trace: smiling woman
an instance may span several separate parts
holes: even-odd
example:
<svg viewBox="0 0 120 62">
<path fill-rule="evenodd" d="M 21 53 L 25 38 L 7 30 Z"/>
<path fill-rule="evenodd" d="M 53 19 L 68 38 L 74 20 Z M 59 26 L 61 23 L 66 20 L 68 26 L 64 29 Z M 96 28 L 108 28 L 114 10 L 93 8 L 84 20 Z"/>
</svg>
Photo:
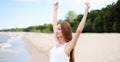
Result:
<svg viewBox="0 0 120 62">
<path fill-rule="evenodd" d="M 75 62 L 74 57 L 74 49 L 77 43 L 79 37 L 85 25 L 86 20 L 89 8 L 90 8 L 90 3 L 89 2 L 85 2 L 86 10 L 85 8 L 84 16 L 83 16 L 81 21 L 76 31 L 74 38 L 72 38 L 72 32 L 70 24 L 67 22 L 63 22 L 58 24 L 57 19 L 57 14 L 59 4 L 58 6 L 58 4 L 60 3 L 56 2 L 55 1 L 54 8 L 54 14 L 53 19 L 54 17 L 53 22 L 53 30 L 54 34 L 56 41 L 55 39 L 56 43 L 53 47 L 50 52 L 50 61 L 48 62 Z"/>
</svg>

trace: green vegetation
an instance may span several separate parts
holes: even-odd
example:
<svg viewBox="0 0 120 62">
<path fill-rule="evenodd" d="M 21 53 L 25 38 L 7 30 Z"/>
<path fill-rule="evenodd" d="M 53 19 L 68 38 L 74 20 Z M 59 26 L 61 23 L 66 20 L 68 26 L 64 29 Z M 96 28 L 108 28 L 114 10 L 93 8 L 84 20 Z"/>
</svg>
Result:
<svg viewBox="0 0 120 62">
<path fill-rule="evenodd" d="M 108 5 L 104 8 L 103 8 L 100 10 L 93 10 L 89 12 L 86 24 L 84 29 L 83 32 L 92 32 L 99 33 L 110 32 L 108 33 L 113 32 L 115 32 L 120 33 L 120 0 L 118 0 L 117 3 L 115 3 L 113 2 L 112 4 Z M 1 31 L 10 31 L 14 32 L 12 31 L 23 32 L 21 31 L 28 32 L 38 32 L 47 33 L 51 33 L 53 32 L 52 25 L 53 24 L 43 24 L 45 25 L 35 26 L 31 26 L 27 28 L 20 28 L 10 29 L 0 30 Z M 77 14 L 73 11 L 69 11 L 66 16 L 65 19 L 66 20 L 59 20 L 59 22 L 64 21 L 66 21 L 70 23 L 72 28 L 72 31 L 75 32 L 83 16 L 83 14 L 75 15 Z"/>
</svg>

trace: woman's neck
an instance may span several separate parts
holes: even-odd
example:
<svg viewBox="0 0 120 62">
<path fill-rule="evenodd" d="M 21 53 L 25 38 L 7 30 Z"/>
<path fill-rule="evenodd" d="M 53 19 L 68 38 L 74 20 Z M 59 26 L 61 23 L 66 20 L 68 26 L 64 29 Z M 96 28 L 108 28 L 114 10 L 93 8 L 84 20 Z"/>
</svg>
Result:
<svg viewBox="0 0 120 62">
<path fill-rule="evenodd" d="M 63 44 L 67 42 L 63 39 L 65 38 L 59 38 L 59 42 L 58 40 L 59 44 Z"/>
</svg>

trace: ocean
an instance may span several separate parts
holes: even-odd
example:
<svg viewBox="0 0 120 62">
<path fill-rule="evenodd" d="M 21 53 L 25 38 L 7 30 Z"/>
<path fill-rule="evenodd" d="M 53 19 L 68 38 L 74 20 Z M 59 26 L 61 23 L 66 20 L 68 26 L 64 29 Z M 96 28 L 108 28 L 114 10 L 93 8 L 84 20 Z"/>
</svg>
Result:
<svg viewBox="0 0 120 62">
<path fill-rule="evenodd" d="M 28 52 L 25 48 L 26 44 L 21 38 L 21 36 L 15 35 L 4 34 L 0 34 L 0 62 L 30 62 L 30 56 Z"/>
</svg>

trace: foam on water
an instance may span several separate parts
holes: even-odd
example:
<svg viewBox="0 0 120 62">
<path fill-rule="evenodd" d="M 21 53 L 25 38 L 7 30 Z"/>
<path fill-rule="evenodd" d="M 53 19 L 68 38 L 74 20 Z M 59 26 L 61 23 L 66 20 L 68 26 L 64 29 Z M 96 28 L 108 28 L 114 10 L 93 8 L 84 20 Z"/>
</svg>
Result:
<svg viewBox="0 0 120 62">
<path fill-rule="evenodd" d="M 24 48 L 25 44 L 23 40 L 22 41 L 21 36 L 8 35 L 4 34 L 2 35 L 0 35 L 0 62 L 29 62 L 29 59 L 30 57 L 26 49 Z"/>
</svg>

